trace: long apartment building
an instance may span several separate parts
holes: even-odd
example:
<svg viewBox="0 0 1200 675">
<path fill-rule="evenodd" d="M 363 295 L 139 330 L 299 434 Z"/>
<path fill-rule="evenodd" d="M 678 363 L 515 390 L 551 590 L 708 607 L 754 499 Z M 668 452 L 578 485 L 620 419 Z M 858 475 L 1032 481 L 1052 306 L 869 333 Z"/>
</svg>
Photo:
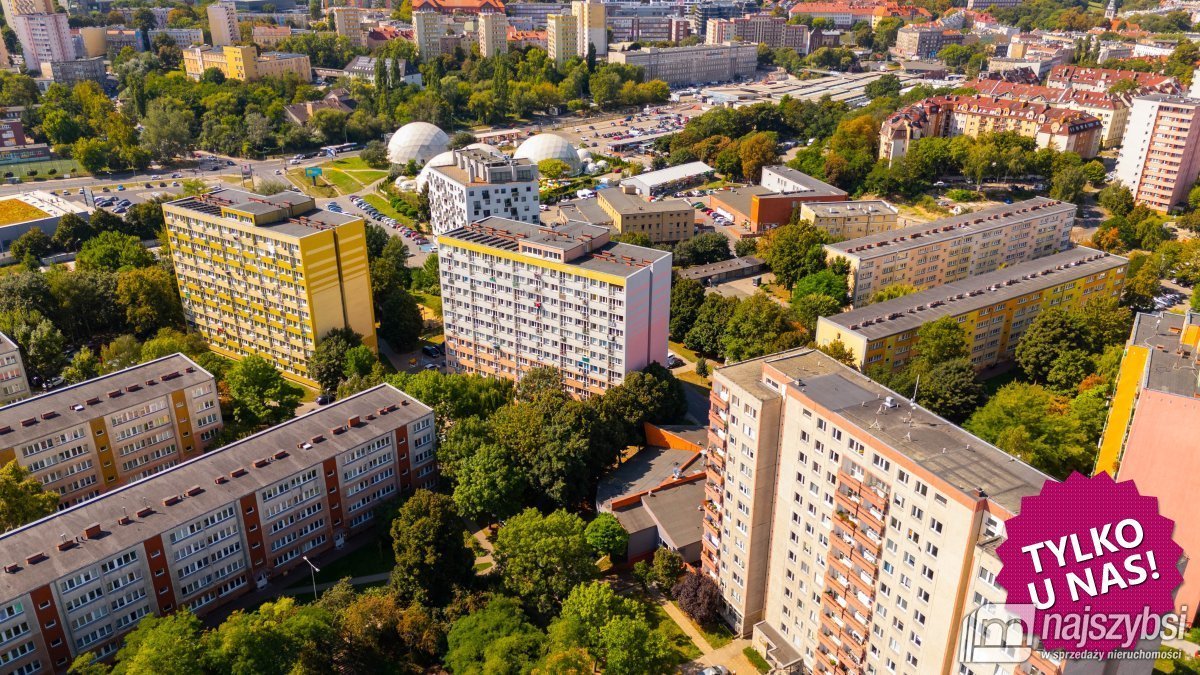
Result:
<svg viewBox="0 0 1200 675">
<path fill-rule="evenodd" d="M 1044 103 L 976 95 L 957 95 L 953 94 L 927 98 L 897 111 L 883 121 L 880 133 L 880 157 L 891 161 L 905 155 L 911 142 L 928 137 L 953 137 L 965 135 L 974 138 L 986 133 L 1012 132 L 1024 137 L 1034 139 L 1038 147 L 1074 152 L 1085 158 L 1094 157 L 1099 150 L 1102 133 L 1102 121 L 1088 113 Z"/>
<path fill-rule="evenodd" d="M 309 57 L 305 54 L 274 52 L 257 53 L 255 46 L 235 46 L 215 47 L 205 46 L 190 47 L 183 50 L 184 71 L 190 79 L 198 80 L 208 68 L 219 69 L 227 78 L 250 82 L 266 77 L 282 78 L 290 74 L 305 82 L 312 81 L 312 71 Z"/>
<path fill-rule="evenodd" d="M 609 228 L 575 222 L 557 226 L 538 225 L 492 217 L 438 236 L 441 286 L 447 363 L 453 370 L 516 379 L 529 369 L 542 366 L 558 367 L 570 393 L 581 399 L 622 383 L 628 374 L 666 360 L 671 274 L 671 253 L 611 241 Z"/>
<path fill-rule="evenodd" d="M 708 19 L 706 30 L 706 44 L 717 45 L 729 42 L 744 42 L 754 44 L 765 44 L 771 48 L 789 48 L 803 54 L 809 52 L 809 28 L 802 24 L 789 24 L 787 17 L 763 13 L 740 17 Z"/>
<path fill-rule="evenodd" d="M 804 202 L 800 204 L 800 217 L 838 239 L 847 239 L 860 237 L 896 229 L 898 222 L 898 210 L 883 200 L 858 200 L 860 201 Z"/>
<path fill-rule="evenodd" d="M 349 328 L 363 336 L 363 344 L 376 349 L 375 326 L 363 220 L 359 217 L 317 209 L 313 199 L 290 190 L 266 197 L 241 190 L 227 188 L 162 204 L 186 320 L 191 328 L 200 332 L 213 350 L 232 359 L 255 353 L 273 362 L 290 379 L 316 387 L 308 372 L 308 363 L 318 340 L 333 328 Z"/>
<path fill-rule="evenodd" d="M 849 262 L 850 270 L 848 278 L 852 305 L 861 306 L 867 303 L 875 292 L 893 284 L 906 284 L 923 289 L 994 271 L 1004 265 L 1010 265 L 1055 253 L 1070 247 L 1070 233 L 1075 221 L 1076 205 L 1041 197 L 1008 205 L 1001 205 L 970 213 L 879 233 L 827 245 L 826 250 L 830 257 L 841 257 Z"/>
<path fill-rule="evenodd" d="M 374 523 L 374 508 L 384 501 L 437 480 L 432 410 L 388 385 L 378 386 L 174 467 L 150 479 L 131 484 L 0 536 L 3 570 L 0 576 L 0 657 L 5 673 L 65 672 L 75 656 L 90 651 L 102 659 L 112 655 L 141 618 L 187 608 L 201 615 L 261 587 L 303 562 L 302 556 L 316 559 Z"/>
<path fill-rule="evenodd" d="M 0 333 L 0 406 L 28 397 L 30 393 L 30 386 L 18 345 L 5 334 Z"/>
<path fill-rule="evenodd" d="M 1046 104 L 1052 107 L 1074 110 L 1094 116 L 1101 121 L 1101 147 L 1108 148 L 1120 145 L 1125 134 L 1129 116 L 1130 106 L 1124 97 L 1082 88 L 1058 88 L 1006 81 L 1001 79 L 978 79 L 962 83 L 963 87 L 976 90 L 980 95 Z"/>
<path fill-rule="evenodd" d="M 49 491 L 60 493 L 62 507 L 73 505 L 119 487 L 163 471 L 204 452 L 223 427 L 214 377 L 183 354 L 173 354 L 0 408 L 0 467 L 15 460 Z"/>
<path fill-rule="evenodd" d="M 76 52 L 71 35 L 66 14 L 61 12 L 38 14 L 20 14 L 12 18 L 10 22 L 20 41 L 27 70 L 40 71 L 41 64 L 74 60 Z"/>
<path fill-rule="evenodd" d="M 1175 521 L 1173 537 L 1191 561 L 1200 557 L 1200 525 L 1193 516 L 1200 469 L 1200 441 L 1195 432 L 1200 425 L 1200 312 L 1138 314 L 1123 356 L 1095 468 L 1096 472 L 1108 472 L 1120 481 L 1134 480 L 1142 494 L 1156 496 L 1161 514 Z M 1183 570 L 1184 580 L 1175 597 L 1177 609 L 1186 610 L 1189 621 L 1195 621 L 1200 603 L 1200 566 L 1190 564 Z"/>
<path fill-rule="evenodd" d="M 969 613 L 987 603 L 1003 604 L 1006 594 L 995 582 L 1000 563 L 994 551 L 1005 535 L 1005 521 L 1019 511 L 1021 497 L 1037 494 L 1049 477 L 819 352 L 802 348 L 731 365 L 715 370 L 710 409 L 701 569 L 719 584 L 725 601 L 724 615 L 737 634 L 747 636 L 778 672 L 992 675 L 1054 673 L 1059 665 L 1036 656 L 1024 664 L 972 665 L 959 662 L 958 639 Z"/>
<path fill-rule="evenodd" d="M 979 369 L 1012 359 L 1019 338 L 1043 310 L 1057 307 L 1075 308 L 1095 298 L 1119 297 L 1124 284 L 1127 259 L 1081 246 L 1061 253 L 1004 267 L 993 272 L 942 285 L 914 294 L 819 319 L 815 339 L 822 346 L 840 342 L 854 355 L 853 363 L 860 368 L 898 369 L 917 355 L 920 349 L 918 332 L 922 325 L 943 317 L 952 317 L 965 331 L 972 364 Z"/>
<path fill-rule="evenodd" d="M 645 80 L 663 80 L 669 85 L 674 86 L 727 81 L 752 76 L 757 68 L 757 44 L 723 44 L 665 48 L 649 47 L 626 51 L 611 51 L 608 56 L 609 62 L 637 66 L 643 68 Z"/>
<path fill-rule="evenodd" d="M 576 45 L 579 56 L 586 57 L 590 49 L 597 57 L 604 57 L 608 52 L 608 41 L 606 25 L 606 5 L 598 0 L 576 0 L 571 3 L 571 13 L 576 19 L 576 28 L 577 32 Z"/>
<path fill-rule="evenodd" d="M 431 161 L 425 179 L 428 190 L 431 226 L 434 234 L 442 234 L 488 217 L 496 216 L 535 224 L 539 216 L 539 186 L 537 165 L 528 159 L 512 158 L 484 149 L 452 150 L 452 163 L 439 165 L 439 160 Z"/>
<path fill-rule="evenodd" d="M 897 31 L 895 44 L 891 51 L 895 55 L 904 59 L 917 58 L 935 58 L 942 49 L 951 45 L 963 45 L 967 37 L 961 30 L 952 28 L 937 22 L 923 24 L 912 24 L 903 26 Z"/>
<path fill-rule="evenodd" d="M 1154 94 L 1133 98 L 1127 133 L 1116 163 L 1116 181 L 1131 189 L 1135 202 L 1166 213 L 1185 201 L 1200 172 L 1200 154 L 1196 150 L 1200 143 L 1200 98 Z"/>
<path fill-rule="evenodd" d="M 551 14 L 547 17 L 547 29 L 546 33 L 548 57 L 559 67 L 572 58 L 578 55 L 578 18 L 570 14 Z"/>
</svg>

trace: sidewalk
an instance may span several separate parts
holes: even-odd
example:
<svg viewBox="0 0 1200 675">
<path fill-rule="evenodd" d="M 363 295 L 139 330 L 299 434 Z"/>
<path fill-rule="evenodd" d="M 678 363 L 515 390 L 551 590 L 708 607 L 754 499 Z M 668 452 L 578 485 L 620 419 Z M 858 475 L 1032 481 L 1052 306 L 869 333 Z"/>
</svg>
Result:
<svg viewBox="0 0 1200 675">
<path fill-rule="evenodd" d="M 653 596 L 656 601 L 679 627 L 700 649 L 703 655 L 707 655 L 715 651 L 712 646 L 684 612 L 671 602 L 660 592 L 655 592 Z"/>
</svg>

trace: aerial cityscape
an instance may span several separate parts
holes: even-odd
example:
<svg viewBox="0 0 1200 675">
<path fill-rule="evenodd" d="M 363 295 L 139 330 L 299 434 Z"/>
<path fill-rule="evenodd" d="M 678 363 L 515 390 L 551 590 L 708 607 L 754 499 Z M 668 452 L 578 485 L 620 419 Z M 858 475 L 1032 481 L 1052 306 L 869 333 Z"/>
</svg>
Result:
<svg viewBox="0 0 1200 675">
<path fill-rule="evenodd" d="M 1200 528 L 1189 505 L 1200 483 L 1200 119 L 1200 2 L 1193 0 L 572 0 L 2 0 L 0 71 L 0 675 L 395 673 L 512 674 L 1141 675 L 1200 672 Z M 1057 606 L 1011 581 L 1035 502 L 1065 486 L 1111 480 L 1155 504 L 1181 559 L 1148 556 L 1144 578 L 1072 576 L 1064 543 L 1047 538 L 1073 596 L 1154 616 L 1122 651 L 1063 651 L 1033 627 Z M 1102 498 L 1057 510 L 1059 522 L 1111 517 L 1089 551 L 1073 538 L 1076 564 L 1151 541 L 1129 499 Z M 1165 581 L 1180 631 L 1155 595 Z"/>
</svg>

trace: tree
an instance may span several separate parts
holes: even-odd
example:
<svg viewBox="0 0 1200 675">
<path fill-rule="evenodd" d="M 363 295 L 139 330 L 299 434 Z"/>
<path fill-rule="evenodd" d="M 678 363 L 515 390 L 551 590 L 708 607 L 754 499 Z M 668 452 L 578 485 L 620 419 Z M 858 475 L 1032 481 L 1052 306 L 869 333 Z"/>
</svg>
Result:
<svg viewBox="0 0 1200 675">
<path fill-rule="evenodd" d="M 748 180 L 758 182 L 761 178 L 762 168 L 774 164 L 778 158 L 778 150 L 776 140 L 776 135 L 772 132 L 757 132 L 741 140 L 738 150 L 741 166 L 741 173 Z"/>
<path fill-rule="evenodd" d="M 734 248 L 735 256 L 740 257 L 748 257 L 757 255 L 757 239 L 747 238 L 743 238 L 736 241 Z"/>
<path fill-rule="evenodd" d="M 167 162 L 187 152 L 193 141 L 191 130 L 194 120 L 192 112 L 170 99 L 156 99 L 148 103 L 145 114 L 141 119 L 142 129 L 140 140 L 142 146 L 156 161 Z"/>
<path fill-rule="evenodd" d="M 232 403 L 234 417 L 239 423 L 254 427 L 264 424 L 277 424 L 291 418 L 303 395 L 301 388 L 286 381 L 272 363 L 257 355 L 247 355 L 236 363 L 226 374 L 226 382 Z"/>
<path fill-rule="evenodd" d="M 846 275 L 838 273 L 831 269 L 825 269 L 802 278 L 796 282 L 792 289 L 794 298 L 801 297 L 812 294 L 818 294 L 833 298 L 843 305 L 848 302 L 848 284 Z"/>
<path fill-rule="evenodd" d="M 612 236 L 612 240 L 622 243 L 649 248 L 653 246 L 653 242 L 647 234 L 640 232 L 626 232 Z"/>
<path fill-rule="evenodd" d="M 385 144 L 380 141 L 376 140 L 368 143 L 366 145 L 360 153 L 360 159 L 370 167 L 380 169 L 388 169 L 390 162 L 387 157 L 387 149 Z"/>
<path fill-rule="evenodd" d="M 823 246 L 830 241 L 828 234 L 806 221 L 797 221 L 770 231 L 761 241 L 759 249 L 760 255 L 775 274 L 776 280 L 790 290 L 799 279 L 822 270 L 826 267 L 826 254 Z"/>
<path fill-rule="evenodd" d="M 864 89 L 865 95 L 872 100 L 883 97 L 896 97 L 900 94 L 902 87 L 900 80 L 896 75 L 889 73 L 883 75 L 878 79 L 868 83 Z"/>
<path fill-rule="evenodd" d="M 95 233 L 88 222 L 76 214 L 72 213 L 66 213 L 61 217 L 51 241 L 55 247 L 68 252 L 77 252 L 85 241 L 91 238 Z"/>
<path fill-rule="evenodd" d="M 45 491 L 41 482 L 13 459 L 0 469 L 0 531 L 7 531 L 39 519 L 56 511 L 60 500 L 58 493 Z"/>
<path fill-rule="evenodd" d="M 670 317 L 669 333 L 675 341 L 682 341 L 695 322 L 705 298 L 705 291 L 703 286 L 699 281 L 689 278 L 675 278 L 671 288 Z"/>
<path fill-rule="evenodd" d="M 1097 196 L 1100 205 L 1114 215 L 1124 216 L 1134 209 L 1134 200 L 1131 191 L 1121 183 L 1112 183 L 1099 191 Z"/>
<path fill-rule="evenodd" d="M 203 640 L 211 666 L 215 671 L 233 673 L 260 673 L 264 675 L 284 675 L 296 671 L 327 670 L 331 665 L 330 652 L 336 636 L 331 615 L 319 605 L 297 605 L 295 599 L 286 597 L 264 603 L 253 612 L 235 611 L 215 629 L 205 634 Z"/>
<path fill-rule="evenodd" d="M 11 243 L 9 252 L 13 259 L 21 261 L 29 257 L 36 261 L 49 254 L 52 248 L 51 238 L 39 227 L 32 227 Z"/>
<path fill-rule="evenodd" d="M 334 391 L 345 374 L 346 353 L 352 348 L 361 344 L 361 336 L 347 328 L 330 330 L 317 344 L 308 364 L 309 377 L 316 381 L 326 392 Z"/>
<path fill-rule="evenodd" d="M 83 243 L 76 259 L 77 269 L 118 271 L 151 266 L 156 262 L 154 255 L 143 246 L 137 237 L 113 231 L 104 231 Z"/>
<path fill-rule="evenodd" d="M 1064 398 L 1037 384 L 1014 382 L 1003 387 L 964 424 L 968 430 L 1015 456 L 1050 475 L 1063 479 L 1073 470 L 1087 472 L 1093 468 L 1095 459 L 1095 446 L 1084 436 L 1077 420 L 1072 416 Z"/>
<path fill-rule="evenodd" d="M 537 165 L 540 173 L 547 178 L 552 179 L 557 179 L 569 176 L 571 171 L 569 166 L 562 160 L 550 158 L 540 161 Z"/>
<path fill-rule="evenodd" d="M 839 300 L 824 294 L 808 294 L 803 296 L 793 296 L 792 305 L 795 314 L 802 327 L 811 335 L 815 334 L 819 317 L 832 316 L 841 312 L 842 304 Z"/>
<path fill-rule="evenodd" d="M 723 597 L 721 592 L 714 581 L 706 575 L 692 571 L 684 575 L 671 589 L 672 596 L 689 616 L 699 624 L 703 625 L 717 621 L 723 606 Z"/>
<path fill-rule="evenodd" d="M 716 293 L 706 295 L 696 315 L 696 319 L 684 338 L 684 344 L 690 349 L 707 354 L 717 356 L 723 354 L 723 342 L 727 326 L 740 301 L 735 297 L 727 297 Z"/>
<path fill-rule="evenodd" d="M 917 402 L 921 405 L 957 424 L 961 423 L 985 401 L 985 388 L 979 380 L 969 359 L 957 358 L 952 360 L 934 363 L 926 376 L 922 378 L 917 389 Z"/>
<path fill-rule="evenodd" d="M 674 586 L 683 570 L 683 560 L 679 553 L 664 547 L 660 547 L 655 552 L 651 566 L 651 579 L 662 588 L 667 591 Z"/>
<path fill-rule="evenodd" d="M 0 314 L 0 332 L 4 332 L 16 342 L 20 348 L 27 372 L 31 375 L 44 380 L 56 376 L 66 364 L 65 352 L 66 340 L 57 327 L 50 321 L 37 312 L 15 310 Z"/>
<path fill-rule="evenodd" d="M 419 488 L 400 508 L 390 527 L 396 564 L 392 572 L 391 585 L 403 602 L 414 602 L 441 608 L 450 602 L 456 589 L 471 579 L 473 575 L 474 556 L 464 544 L 464 528 L 459 514 L 451 497 Z"/>
<path fill-rule="evenodd" d="M 139 335 L 151 334 L 164 327 L 181 325 L 183 321 L 183 311 L 176 284 L 170 273 L 162 267 L 155 266 L 126 270 L 118 276 L 116 298 L 118 305 L 124 308 L 126 323 Z"/>
<path fill-rule="evenodd" d="M 884 287 L 875 292 L 869 300 L 869 304 L 884 302 L 906 296 L 917 292 L 919 290 L 914 286 L 903 283 L 896 283 Z"/>
<path fill-rule="evenodd" d="M 641 608 L 635 600 L 618 595 L 609 584 L 603 581 L 593 581 L 575 586 L 563 602 L 559 616 L 549 627 L 552 645 L 557 648 L 580 646 L 597 653 L 601 640 L 601 629 L 617 618 L 633 618 L 641 615 Z"/>
<path fill-rule="evenodd" d="M 1067 311 L 1057 307 L 1041 311 L 1033 323 L 1019 338 L 1015 352 L 1015 359 L 1025 375 L 1032 381 L 1038 383 L 1046 383 L 1059 355 L 1080 345 L 1080 336 L 1083 329 L 1079 321 Z"/>
<path fill-rule="evenodd" d="M 658 424 L 678 422 L 687 412 L 686 398 L 682 383 L 667 369 L 660 364 L 653 364 L 642 371 L 629 374 L 621 385 L 611 388 L 595 404 L 602 418 L 602 425 L 609 428 L 622 427 L 619 446 L 643 442 L 643 425 L 647 422 Z"/>
<path fill-rule="evenodd" d="M 103 373 L 110 373 L 141 363 L 141 345 L 133 335 L 121 335 L 116 338 L 101 348 L 100 357 Z"/>
<path fill-rule="evenodd" d="M 206 672 L 204 665 L 207 653 L 201 641 L 202 629 L 199 619 L 189 611 L 185 609 L 162 617 L 151 615 L 138 622 L 137 627 L 125 637 L 122 647 L 116 657 L 117 666 L 115 672 L 131 675 L 149 675 L 153 673 L 173 673 L 181 675 L 202 675 Z"/>
<path fill-rule="evenodd" d="M 738 303 L 727 323 L 721 342 L 722 352 L 728 361 L 739 361 L 778 351 L 776 347 L 784 336 L 795 331 L 786 309 L 765 294 L 760 293 Z"/>
<path fill-rule="evenodd" d="M 379 304 L 378 318 L 380 325 L 380 334 L 396 351 L 406 351 L 414 349 L 418 345 L 425 321 L 416 298 L 406 290 L 397 288 L 389 292 Z"/>
<path fill-rule="evenodd" d="M 68 384 L 74 384 L 98 377 L 101 373 L 101 364 L 95 353 L 89 348 L 85 346 L 74 356 L 68 366 L 62 371 L 61 375 Z"/>
<path fill-rule="evenodd" d="M 365 375 L 369 373 L 374 365 L 378 363 L 378 359 L 374 353 L 369 348 L 364 345 L 359 345 L 347 351 L 345 357 L 344 376 L 349 377 L 356 375 Z"/>
<path fill-rule="evenodd" d="M 612 556 L 622 555 L 626 552 L 629 538 L 629 534 L 612 513 L 600 513 L 585 529 L 585 537 L 588 543 L 598 554 Z"/>
<path fill-rule="evenodd" d="M 685 267 L 701 265 L 727 260 L 733 257 L 730 248 L 729 240 L 721 233 L 705 233 L 682 241 L 675 245 L 674 250 L 675 262 L 678 266 Z"/>
<path fill-rule="evenodd" d="M 1052 175 L 1049 196 L 1054 199 L 1072 203 L 1077 202 L 1088 181 L 1088 177 L 1083 167 L 1069 166 L 1057 171 Z"/>
<path fill-rule="evenodd" d="M 510 450 L 501 446 L 489 444 L 478 447 L 474 454 L 464 457 L 456 468 L 453 499 L 460 512 L 472 518 L 487 517 L 502 520 L 520 511 L 527 483 L 518 463 Z"/>
<path fill-rule="evenodd" d="M 647 675 L 671 672 L 673 652 L 663 635 L 652 630 L 647 622 L 641 618 L 620 617 L 611 621 L 600 630 L 599 651 L 603 654 L 604 672 L 610 675 Z"/>
<path fill-rule="evenodd" d="M 970 355 L 967 337 L 962 327 L 951 317 L 943 317 L 922 325 L 918 330 L 918 352 L 921 358 L 928 364 L 937 364 L 957 359 L 969 359 Z"/>
<path fill-rule="evenodd" d="M 544 635 L 529 622 L 516 599 L 496 596 L 485 607 L 460 618 L 453 623 L 448 634 L 445 665 L 457 675 L 482 675 L 486 673 L 524 672 L 532 666 L 544 640 Z"/>
<path fill-rule="evenodd" d="M 566 598 L 571 589 L 594 575 L 596 571 L 590 548 L 585 537 L 583 521 L 576 515 L 560 510 L 544 516 L 535 509 L 529 509 L 509 519 L 498 532 L 494 552 L 497 569 L 505 589 L 522 600 L 531 611 L 542 616 L 549 616 L 556 606 Z"/>
</svg>

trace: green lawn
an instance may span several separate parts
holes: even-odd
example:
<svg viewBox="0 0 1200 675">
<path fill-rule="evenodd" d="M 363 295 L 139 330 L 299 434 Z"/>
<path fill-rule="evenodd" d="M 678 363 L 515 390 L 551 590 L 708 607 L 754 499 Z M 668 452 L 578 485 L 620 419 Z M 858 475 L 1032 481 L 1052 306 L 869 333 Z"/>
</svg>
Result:
<svg viewBox="0 0 1200 675">
<path fill-rule="evenodd" d="M 719 621 L 706 625 L 701 625 L 692 620 L 692 625 L 700 632 L 714 649 L 718 649 L 728 644 L 732 641 L 734 636 L 729 628 Z M 677 606 L 678 607 L 677 603 L 671 602 Z"/>
<path fill-rule="evenodd" d="M 325 170 L 322 177 L 334 185 L 341 194 L 349 194 L 357 191 L 363 188 L 362 184 L 348 174 L 337 170 Z"/>
<path fill-rule="evenodd" d="M 318 560 L 314 561 L 321 571 L 317 573 L 317 584 L 336 582 L 343 578 L 352 578 L 388 572 L 395 566 L 395 560 L 392 551 L 386 548 L 386 542 L 381 538 L 377 542 L 369 543 L 342 557 L 325 564 Z M 311 587 L 311 579 L 305 582 L 295 584 L 291 589 L 300 590 Z"/>
<path fill-rule="evenodd" d="M 760 673 L 766 673 L 771 669 L 770 665 L 760 653 L 752 647 L 748 646 L 742 652 Z"/>
<path fill-rule="evenodd" d="M 440 297 L 429 293 L 413 290 L 412 294 L 417 299 L 418 303 L 427 307 L 433 312 L 436 317 L 442 318 L 442 301 Z"/>
<path fill-rule="evenodd" d="M 292 169 L 285 174 L 287 178 L 309 196 L 325 198 L 334 198 L 339 196 L 338 190 L 326 180 L 325 176 L 317 177 L 315 187 L 312 179 L 305 176 L 302 170 Z"/>
<path fill-rule="evenodd" d="M 75 175 L 87 175 L 75 160 L 62 159 L 56 160 L 50 160 L 34 161 L 0 166 L 0 172 L 5 178 L 16 177 L 25 182 L 46 180 L 48 178 L 58 178 L 66 174 Z M 32 176 L 27 175 L 31 171 L 36 171 L 38 175 Z M 53 174 L 48 173 L 53 170 Z"/>
<path fill-rule="evenodd" d="M 652 602 L 644 601 L 647 608 L 647 619 L 656 632 L 664 636 L 676 653 L 676 665 L 682 664 L 700 657 L 702 653 L 699 648 L 670 617 L 662 607 Z"/>
<path fill-rule="evenodd" d="M 359 156 L 350 157 L 335 159 L 329 162 L 322 164 L 321 167 L 326 170 L 330 169 L 372 171 L 378 171 L 386 176 L 387 170 L 381 170 L 366 164 Z"/>
<path fill-rule="evenodd" d="M 363 198 L 367 202 L 376 208 L 382 215 L 396 219 L 400 224 L 412 227 L 412 219 L 400 213 L 394 209 L 388 199 L 378 194 L 367 194 Z"/>
</svg>

